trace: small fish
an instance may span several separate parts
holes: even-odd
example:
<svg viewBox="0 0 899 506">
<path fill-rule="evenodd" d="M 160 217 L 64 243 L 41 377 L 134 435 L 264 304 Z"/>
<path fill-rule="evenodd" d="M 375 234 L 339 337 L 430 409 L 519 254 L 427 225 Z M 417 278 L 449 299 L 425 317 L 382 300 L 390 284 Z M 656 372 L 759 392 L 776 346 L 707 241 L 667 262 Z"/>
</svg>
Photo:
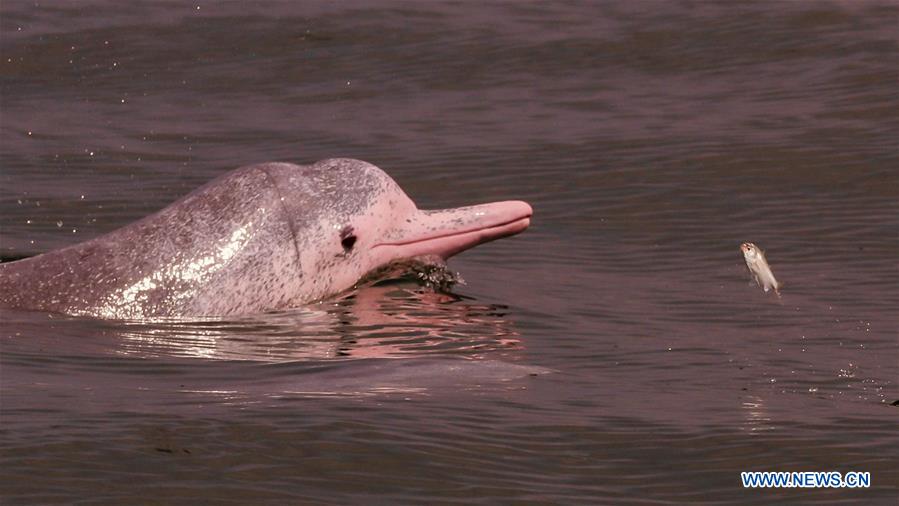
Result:
<svg viewBox="0 0 899 506">
<path fill-rule="evenodd" d="M 742 252 L 748 269 L 753 278 L 759 286 L 763 288 L 766 293 L 772 288 L 779 297 L 780 295 L 779 289 L 783 286 L 775 278 L 768 263 L 765 258 L 763 251 L 753 243 L 749 242 L 743 242 L 740 247 Z"/>
</svg>

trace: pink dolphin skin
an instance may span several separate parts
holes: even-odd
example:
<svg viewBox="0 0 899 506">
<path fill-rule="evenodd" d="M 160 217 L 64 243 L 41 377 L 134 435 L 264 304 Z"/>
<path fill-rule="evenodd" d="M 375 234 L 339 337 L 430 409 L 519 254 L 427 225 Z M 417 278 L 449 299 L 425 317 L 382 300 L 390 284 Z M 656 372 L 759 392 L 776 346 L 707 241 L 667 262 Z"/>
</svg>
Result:
<svg viewBox="0 0 899 506">
<path fill-rule="evenodd" d="M 375 245 L 375 249 L 386 250 L 386 255 L 395 258 L 405 258 L 431 254 L 447 259 L 452 256 L 480 244 L 519 233 L 529 227 L 532 210 L 531 206 L 524 201 L 504 201 L 460 208 L 432 211 L 421 211 L 409 228 L 405 237 L 399 240 L 382 242 Z"/>
<path fill-rule="evenodd" d="M 446 259 L 476 245 L 522 232 L 529 226 L 533 208 L 523 201 L 507 201 L 436 211 L 421 210 L 384 171 L 369 163 L 350 159 L 330 159 L 303 166 L 280 162 L 242 167 L 217 178 L 156 213 L 92 240 L 22 260 L 0 264 L 0 306 L 117 319 L 196 316 L 227 316 L 285 309 L 327 298 L 353 287 L 360 279 L 386 265 L 409 258 L 432 255 Z"/>
</svg>

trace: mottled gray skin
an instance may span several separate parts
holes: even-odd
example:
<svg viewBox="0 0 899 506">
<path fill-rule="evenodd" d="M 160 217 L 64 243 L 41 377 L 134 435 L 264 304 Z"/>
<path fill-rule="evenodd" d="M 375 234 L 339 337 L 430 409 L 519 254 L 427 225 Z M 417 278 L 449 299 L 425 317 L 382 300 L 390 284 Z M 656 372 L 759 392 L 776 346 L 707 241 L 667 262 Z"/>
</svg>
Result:
<svg viewBox="0 0 899 506">
<path fill-rule="evenodd" d="M 0 264 L 0 306 L 120 319 L 132 319 L 162 316 L 219 316 L 252 313 L 294 307 L 346 290 L 366 273 L 399 258 L 434 252 L 446 257 L 481 242 L 517 232 L 527 227 L 531 207 L 519 202 L 484 205 L 484 209 L 505 209 L 502 219 L 527 214 L 512 229 L 484 222 L 478 207 L 436 212 L 420 211 L 391 178 L 377 167 L 359 160 L 331 159 L 303 167 L 280 162 L 242 167 L 213 180 L 155 214 L 90 241 L 15 262 Z M 356 240 L 349 249 L 344 239 L 351 236 Z M 451 225 L 456 230 L 440 231 Z"/>
</svg>

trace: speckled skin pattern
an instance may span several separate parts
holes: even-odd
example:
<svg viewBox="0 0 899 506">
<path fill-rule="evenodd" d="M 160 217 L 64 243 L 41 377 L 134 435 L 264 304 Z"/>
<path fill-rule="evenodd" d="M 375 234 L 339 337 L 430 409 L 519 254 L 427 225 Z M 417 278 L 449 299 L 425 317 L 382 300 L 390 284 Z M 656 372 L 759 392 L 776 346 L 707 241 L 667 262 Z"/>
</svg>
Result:
<svg viewBox="0 0 899 506">
<path fill-rule="evenodd" d="M 138 319 L 159 316 L 220 316 L 261 312 L 298 306 L 346 290 L 368 272 L 397 259 L 434 253 L 445 258 L 479 243 L 519 232 L 528 226 L 531 208 L 523 202 L 506 202 L 442 211 L 420 211 L 391 178 L 372 164 L 352 159 L 329 159 L 305 167 L 281 162 L 241 167 L 210 182 L 151 216 L 92 240 L 27 259 L 0 264 L 0 306 L 118 319 Z"/>
</svg>

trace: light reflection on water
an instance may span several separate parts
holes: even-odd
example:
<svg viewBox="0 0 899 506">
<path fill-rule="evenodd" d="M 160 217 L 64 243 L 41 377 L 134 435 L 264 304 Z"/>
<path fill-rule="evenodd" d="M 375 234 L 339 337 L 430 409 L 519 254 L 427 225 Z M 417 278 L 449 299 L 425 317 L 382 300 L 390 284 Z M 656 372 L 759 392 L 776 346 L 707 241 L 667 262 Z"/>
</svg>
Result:
<svg viewBox="0 0 899 506">
<path fill-rule="evenodd" d="M 3 3 L 0 73 L 0 247 L 4 255 L 33 254 L 97 236 L 154 212 L 226 170 L 271 159 L 303 163 L 336 156 L 358 157 L 384 168 L 423 209 L 520 198 L 534 205 L 532 228 L 519 236 L 478 247 L 452 260 L 469 282 L 449 295 L 406 283 L 375 286 L 325 304 L 238 320 L 109 322 L 41 314 L 4 313 L 0 333 L 1 493 L 15 503 L 75 502 L 102 492 L 110 503 L 228 501 L 242 504 L 347 503 L 548 503 L 561 504 L 684 503 L 895 503 L 895 472 L 899 283 L 899 155 L 896 150 L 897 8 L 894 2 L 611 2 L 399 3 L 214 3 L 195 5 L 93 1 L 64 4 Z M 873 489 L 751 493 L 738 486 L 740 470 L 870 470 Z M 746 240 L 761 245 L 784 288 L 780 303 L 750 284 L 737 247 Z"/>
<path fill-rule="evenodd" d="M 519 334 L 505 317 L 502 306 L 476 304 L 453 295 L 395 283 L 386 283 L 363 288 L 339 300 L 263 315 L 224 319 L 154 319 L 114 323 L 120 342 L 112 341 L 117 353 L 142 357 L 178 356 L 225 360 L 287 361 L 344 358 L 395 358 L 433 354 L 450 354 L 474 359 L 492 352 L 513 351 L 521 346 Z"/>
</svg>

